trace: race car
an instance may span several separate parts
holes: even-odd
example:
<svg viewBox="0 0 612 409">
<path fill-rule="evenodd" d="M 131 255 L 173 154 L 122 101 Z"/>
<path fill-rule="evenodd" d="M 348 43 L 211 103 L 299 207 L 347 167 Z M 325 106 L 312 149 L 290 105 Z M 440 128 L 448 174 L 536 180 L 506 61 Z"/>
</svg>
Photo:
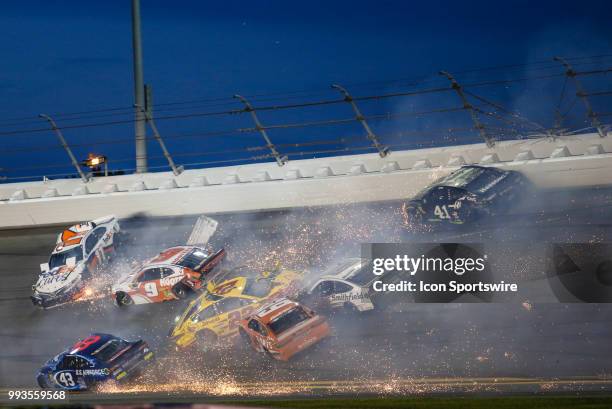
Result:
<svg viewBox="0 0 612 409">
<path fill-rule="evenodd" d="M 163 251 L 130 273 L 121 278 L 117 284 L 112 287 L 112 296 L 118 306 L 123 307 L 134 304 L 153 303 L 186 298 L 189 292 L 201 289 L 210 277 L 214 268 L 222 261 L 226 253 L 224 248 L 215 252 L 204 248 L 195 246 L 176 246 Z"/>
<path fill-rule="evenodd" d="M 314 306 L 317 310 L 338 309 L 343 309 L 362 312 L 375 309 L 370 296 L 370 286 L 373 281 L 382 278 L 373 274 L 371 269 L 369 260 L 360 258 L 349 258 L 331 267 L 321 276 L 317 278 L 306 287 L 304 298 L 309 305 Z"/>
<path fill-rule="evenodd" d="M 134 341 L 128 341 L 112 335 L 99 333 L 95 333 L 80 341 L 48 361 L 39 371 L 36 378 L 40 388 L 54 388 L 75 391 L 87 390 L 106 382 L 113 381 L 123 381 L 136 374 L 143 364 L 153 358 L 153 353 L 149 348 L 146 342 L 142 340 Z"/>
<path fill-rule="evenodd" d="M 493 167 L 487 167 L 475 165 L 463 166 L 424 189 L 413 198 L 402 205 L 403 225 L 407 228 L 413 228 L 425 224 L 445 223 L 458 224 L 475 221 L 484 216 L 490 216 L 506 212 L 517 202 L 522 198 L 530 186 L 528 180 L 521 174 L 515 171 L 504 170 Z"/>
<path fill-rule="evenodd" d="M 175 339 L 177 349 L 193 345 L 196 340 L 196 344 L 204 349 L 210 348 L 218 345 L 221 340 L 232 340 L 238 333 L 238 323 L 241 318 L 249 315 L 256 310 L 264 303 L 272 299 L 285 296 L 293 296 L 298 293 L 301 274 L 294 271 L 278 268 L 270 272 L 265 272 L 257 277 L 249 277 L 242 275 L 226 280 L 217 284 L 210 283 L 206 292 L 190 303 L 184 313 L 175 319 L 175 325 L 169 335 Z M 247 267 L 239 267 L 232 273 L 237 274 L 249 274 Z"/>
<path fill-rule="evenodd" d="M 83 297 L 88 295 L 87 284 L 109 261 L 115 248 L 116 236 L 120 231 L 120 226 L 115 216 L 107 216 L 92 221 L 79 224 L 69 227 L 59 234 L 53 251 L 48 263 L 41 264 L 41 272 L 33 288 L 34 292 L 31 298 L 34 305 L 44 308 L 51 308 Z"/>
<path fill-rule="evenodd" d="M 278 360 L 286 361 L 296 354 L 312 346 L 331 334 L 330 328 L 325 318 L 306 307 L 285 297 L 264 306 L 252 315 L 240 320 L 240 336 L 257 351 L 266 353 Z"/>
</svg>

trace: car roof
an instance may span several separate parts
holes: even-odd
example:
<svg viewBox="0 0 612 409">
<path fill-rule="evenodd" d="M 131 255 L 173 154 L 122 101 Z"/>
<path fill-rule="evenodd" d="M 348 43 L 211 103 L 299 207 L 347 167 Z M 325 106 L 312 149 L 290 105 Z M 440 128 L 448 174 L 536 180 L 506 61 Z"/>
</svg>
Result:
<svg viewBox="0 0 612 409">
<path fill-rule="evenodd" d="M 192 248 L 187 246 L 175 246 L 162 251 L 157 255 L 146 262 L 145 265 L 146 266 L 153 264 L 159 264 L 163 265 L 174 264 Z"/>
<path fill-rule="evenodd" d="M 263 323 L 267 325 L 272 321 L 287 311 L 301 305 L 294 301 L 290 300 L 286 298 L 282 298 L 270 303 L 265 305 L 257 311 L 254 315 Z"/>
<path fill-rule="evenodd" d="M 91 358 L 93 353 L 103 345 L 109 341 L 115 339 L 121 339 L 117 337 L 110 334 L 98 333 L 94 333 L 89 336 L 78 341 L 66 351 L 65 355 L 79 355 Z M 92 337 L 98 337 L 98 339 L 90 344 L 86 348 L 80 349 L 73 348 L 81 342 Z"/>
<path fill-rule="evenodd" d="M 62 243 L 62 242 L 58 243 L 54 249 L 53 248 L 52 254 L 57 254 L 62 253 L 66 251 L 71 250 L 75 248 L 82 247 L 82 238 L 79 238 L 78 241 L 71 241 L 66 243 Z"/>
<path fill-rule="evenodd" d="M 441 178 L 429 185 L 416 195 L 412 200 L 419 200 L 421 199 L 431 192 L 435 192 L 438 188 L 450 189 L 463 192 L 479 193 L 474 190 L 474 185 L 478 185 L 478 181 L 487 175 L 495 174 L 499 179 L 510 173 L 514 173 L 514 171 L 500 169 L 495 167 L 476 165 L 464 165 L 447 175 Z M 448 183 L 449 178 L 461 171 L 466 169 L 480 169 L 484 171 L 477 175 L 472 179 L 460 186 L 454 186 Z"/>
<path fill-rule="evenodd" d="M 91 222 L 84 222 L 86 223 L 77 224 L 69 227 L 65 229 L 59 234 L 56 242 L 56 246 L 53 251 L 53 254 L 65 251 L 71 249 L 80 245 L 83 239 L 88 233 L 94 229 L 96 225 Z"/>
<path fill-rule="evenodd" d="M 327 269 L 324 274 L 311 281 L 307 287 L 312 288 L 323 281 L 342 281 L 359 286 L 363 286 L 376 279 L 376 276 L 372 275 L 371 280 L 364 281 L 362 280 L 355 280 L 354 278 L 360 273 L 363 268 L 366 268 L 370 261 L 369 259 L 356 257 L 354 258 L 347 258 Z"/>
<path fill-rule="evenodd" d="M 73 238 L 82 237 L 92 230 L 96 227 L 95 223 L 89 222 L 83 222 L 85 223 L 76 224 L 69 227 L 63 230 L 59 237 L 60 241 L 64 242 Z"/>
<path fill-rule="evenodd" d="M 198 313 L 206 309 L 224 299 L 234 298 L 245 299 L 253 299 L 254 297 L 241 294 L 243 293 L 246 281 L 246 277 L 236 277 L 231 279 L 226 280 L 215 286 L 215 288 L 221 287 L 223 285 L 229 286 L 229 291 L 219 294 L 213 291 L 209 292 L 209 291 L 202 293 L 199 297 L 194 300 L 195 304 L 195 308 L 190 304 L 187 308 L 187 310 L 193 310 L 186 314 L 188 316 L 194 313 Z M 219 299 L 208 299 L 207 297 L 209 294 L 215 297 Z"/>
<path fill-rule="evenodd" d="M 362 265 L 367 263 L 367 259 L 355 258 L 345 260 L 345 262 L 337 266 L 337 270 L 332 275 L 330 271 L 325 275 L 350 281 L 350 277 L 351 278 L 361 269 Z"/>
</svg>

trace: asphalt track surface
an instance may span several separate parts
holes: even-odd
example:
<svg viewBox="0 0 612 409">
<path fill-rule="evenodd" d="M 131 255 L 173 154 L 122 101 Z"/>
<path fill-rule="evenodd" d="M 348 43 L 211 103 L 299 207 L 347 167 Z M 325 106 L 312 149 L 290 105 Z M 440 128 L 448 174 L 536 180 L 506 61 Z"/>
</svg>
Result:
<svg viewBox="0 0 612 409">
<path fill-rule="evenodd" d="M 268 396 L 278 394 L 302 395 L 320 391 L 327 393 L 429 393 L 467 391 L 610 391 L 612 323 L 612 304 L 492 303 L 415 304 L 394 298 L 380 310 L 359 316 L 339 314 L 331 318 L 334 336 L 287 363 L 275 362 L 239 346 L 208 350 L 199 347 L 177 353 L 167 335 L 175 316 L 184 310 L 187 300 L 139 306 L 124 311 L 116 308 L 108 296 L 44 311 L 34 307 L 28 299 L 41 262 L 46 261 L 60 228 L 54 227 L 0 232 L 0 387 L 5 388 L 36 389 L 35 372 L 48 359 L 91 332 L 108 332 L 130 339 L 145 338 L 157 353 L 157 359 L 139 378 L 117 388 L 104 390 L 101 395 L 80 395 L 76 400 L 142 396 L 166 396 L 171 392 L 194 393 L 203 396 Z M 391 203 L 233 215 L 214 216 L 221 223 L 212 244 L 226 247 L 229 256 L 224 267 L 251 264 L 254 274 L 279 259 L 285 267 L 303 270 L 312 277 L 334 259 L 361 254 L 359 243 L 370 242 L 434 241 L 497 244 L 501 249 L 508 240 L 524 244 L 522 254 L 508 255 L 509 263 L 529 254 L 538 259 L 544 242 L 612 242 L 612 191 L 604 188 L 583 191 L 542 193 L 507 216 L 445 231 L 408 233 L 400 228 L 399 203 Z M 130 238 L 107 273 L 111 277 L 127 270 L 131 261 L 151 257 L 165 247 L 183 243 L 190 232 L 195 218 L 153 219 L 137 216 L 121 223 Z M 542 280 L 534 288 L 544 288 L 547 280 Z"/>
</svg>

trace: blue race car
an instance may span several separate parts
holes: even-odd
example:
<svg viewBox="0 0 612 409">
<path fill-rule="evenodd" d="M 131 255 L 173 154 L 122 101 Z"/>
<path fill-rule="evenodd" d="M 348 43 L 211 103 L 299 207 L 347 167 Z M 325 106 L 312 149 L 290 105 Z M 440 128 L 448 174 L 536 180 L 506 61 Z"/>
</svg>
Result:
<svg viewBox="0 0 612 409">
<path fill-rule="evenodd" d="M 474 165 L 464 166 L 430 185 L 409 201 L 402 204 L 402 213 L 405 228 L 414 228 L 422 225 L 443 224 L 461 224 L 474 221 L 486 216 L 490 216 L 506 212 L 525 195 L 526 191 L 531 188 L 530 183 L 523 175 L 515 171 L 503 170 L 493 167 L 486 167 Z"/>
<path fill-rule="evenodd" d="M 70 348 L 59 354 L 47 362 L 39 371 L 37 375 L 37 382 L 41 388 L 55 388 L 74 391 L 80 391 L 89 389 L 96 385 L 112 380 L 121 381 L 134 374 L 144 362 L 152 360 L 153 354 L 145 341 L 141 340 L 131 342 L 109 334 L 95 333 L 76 343 Z"/>
</svg>

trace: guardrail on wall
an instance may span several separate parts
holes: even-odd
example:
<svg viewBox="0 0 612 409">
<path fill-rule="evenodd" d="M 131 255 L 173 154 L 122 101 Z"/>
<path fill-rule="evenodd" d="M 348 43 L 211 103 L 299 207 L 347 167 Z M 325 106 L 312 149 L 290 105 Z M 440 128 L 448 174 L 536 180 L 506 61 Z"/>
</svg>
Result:
<svg viewBox="0 0 612 409">
<path fill-rule="evenodd" d="M 63 223 L 91 219 L 110 212 L 122 218 L 143 212 L 152 216 L 172 216 L 188 214 L 251 211 L 403 199 L 413 195 L 433 180 L 450 172 L 463 164 L 479 164 L 504 167 L 520 170 L 538 186 L 544 188 L 579 187 L 601 185 L 612 185 L 612 140 L 595 134 L 588 134 L 554 139 L 546 138 L 500 142 L 490 149 L 485 143 L 395 152 L 391 157 L 381 158 L 377 153 L 295 161 L 284 167 L 278 167 L 275 162 L 186 171 L 176 177 L 171 172 L 102 177 L 85 184 L 76 179 L 17 183 L 0 185 L 0 228 L 12 228 Z"/>
</svg>

